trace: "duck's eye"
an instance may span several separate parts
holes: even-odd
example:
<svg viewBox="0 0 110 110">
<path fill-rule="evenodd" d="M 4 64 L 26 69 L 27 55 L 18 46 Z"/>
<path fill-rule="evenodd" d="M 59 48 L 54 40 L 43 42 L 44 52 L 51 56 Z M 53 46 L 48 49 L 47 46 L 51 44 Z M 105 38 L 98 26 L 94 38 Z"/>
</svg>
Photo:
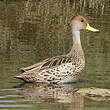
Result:
<svg viewBox="0 0 110 110">
<path fill-rule="evenodd" d="M 82 22 L 84 22 L 83 18 L 81 21 Z"/>
</svg>

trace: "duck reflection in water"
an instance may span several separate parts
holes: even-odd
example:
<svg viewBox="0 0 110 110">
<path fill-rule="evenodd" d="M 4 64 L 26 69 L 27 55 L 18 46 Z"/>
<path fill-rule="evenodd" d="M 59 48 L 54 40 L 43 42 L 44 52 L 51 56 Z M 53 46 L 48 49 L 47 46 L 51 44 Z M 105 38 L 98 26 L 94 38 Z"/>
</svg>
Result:
<svg viewBox="0 0 110 110">
<path fill-rule="evenodd" d="M 77 89 L 78 91 L 77 84 L 71 84 L 55 85 L 39 84 L 26 83 L 23 85 L 21 85 L 15 89 L 22 95 L 23 95 L 26 100 L 31 100 L 31 101 L 33 100 L 37 102 L 35 103 L 54 103 L 58 108 L 62 106 L 66 108 L 68 109 L 66 110 L 82 110 L 83 108 L 84 102 L 84 98 L 80 94 L 76 93 Z"/>
</svg>

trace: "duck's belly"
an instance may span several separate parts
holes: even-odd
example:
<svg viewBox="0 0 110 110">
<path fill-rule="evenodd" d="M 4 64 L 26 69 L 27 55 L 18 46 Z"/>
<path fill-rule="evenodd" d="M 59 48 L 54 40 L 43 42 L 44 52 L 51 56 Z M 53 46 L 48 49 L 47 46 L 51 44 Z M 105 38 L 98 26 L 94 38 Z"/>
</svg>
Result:
<svg viewBox="0 0 110 110">
<path fill-rule="evenodd" d="M 73 83 L 77 81 L 80 77 L 80 75 L 75 75 L 77 76 L 70 77 L 70 76 L 61 80 L 61 81 L 58 82 L 60 83 Z"/>
</svg>

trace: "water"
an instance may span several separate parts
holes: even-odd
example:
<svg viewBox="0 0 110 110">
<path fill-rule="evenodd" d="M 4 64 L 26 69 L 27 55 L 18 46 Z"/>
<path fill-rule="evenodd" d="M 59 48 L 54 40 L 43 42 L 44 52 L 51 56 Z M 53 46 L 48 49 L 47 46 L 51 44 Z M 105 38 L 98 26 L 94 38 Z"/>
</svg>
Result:
<svg viewBox="0 0 110 110">
<path fill-rule="evenodd" d="M 0 2 L 0 71 L 0 110 L 26 110 L 60 110 L 110 110 L 110 101 L 97 101 L 91 100 L 82 96 L 78 94 L 74 93 L 78 88 L 94 87 L 105 88 L 110 88 L 109 84 L 110 84 L 110 49 L 110 1 L 108 0 L 105 1 L 101 0 L 98 1 L 94 0 L 88 1 L 90 0 L 79 0 L 81 1 L 73 0 L 75 1 L 69 0 L 60 0 L 62 1 L 54 0 L 24 0 L 20 1 L 10 0 L 12 1 L 6 0 Z M 71 49 L 72 43 L 71 31 L 69 23 L 72 16 L 77 13 L 87 16 L 90 25 L 100 30 L 100 33 L 94 33 L 86 31 L 81 31 L 81 39 L 83 48 L 85 53 L 86 61 L 86 66 L 82 76 L 77 84 L 71 85 L 66 85 L 62 87 L 54 86 L 43 85 L 31 84 L 22 84 L 23 82 L 19 80 L 14 79 L 13 76 L 19 74 L 19 68 L 31 65 L 46 58 L 67 53 Z"/>
</svg>

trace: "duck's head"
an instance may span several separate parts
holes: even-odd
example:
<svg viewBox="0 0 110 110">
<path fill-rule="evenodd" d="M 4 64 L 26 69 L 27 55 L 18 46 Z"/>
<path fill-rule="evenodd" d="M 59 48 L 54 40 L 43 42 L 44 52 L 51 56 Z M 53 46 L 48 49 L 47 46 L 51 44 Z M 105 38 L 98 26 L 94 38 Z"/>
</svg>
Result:
<svg viewBox="0 0 110 110">
<path fill-rule="evenodd" d="M 76 31 L 80 31 L 82 29 L 86 29 L 94 32 L 98 32 L 100 30 L 92 28 L 88 23 L 88 22 L 83 16 L 77 15 L 78 16 L 74 16 L 72 19 L 71 24 L 73 30 Z"/>
</svg>

